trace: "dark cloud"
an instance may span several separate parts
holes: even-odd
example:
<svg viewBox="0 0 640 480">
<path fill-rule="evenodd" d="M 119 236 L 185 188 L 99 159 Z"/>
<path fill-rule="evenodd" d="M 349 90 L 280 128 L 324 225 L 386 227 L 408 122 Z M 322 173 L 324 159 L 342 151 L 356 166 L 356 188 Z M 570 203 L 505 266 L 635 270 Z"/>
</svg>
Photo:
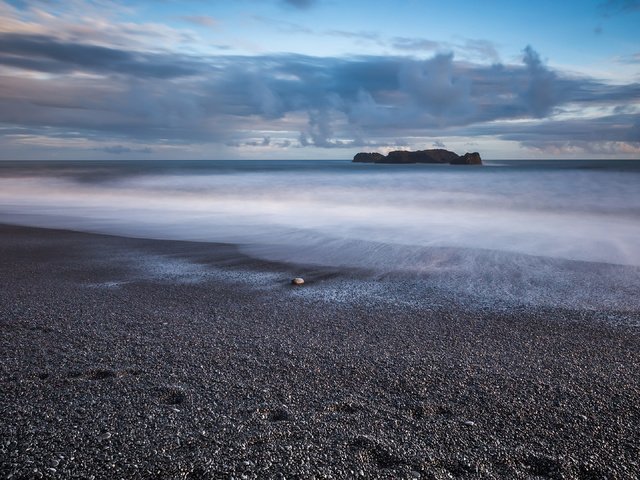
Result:
<svg viewBox="0 0 640 480">
<path fill-rule="evenodd" d="M 557 75 L 552 71 L 545 67 L 538 54 L 531 46 L 527 46 L 524 51 L 523 63 L 526 65 L 528 73 L 528 84 L 525 89 L 521 94 L 525 104 L 528 105 L 532 114 L 537 117 L 543 117 L 548 115 L 553 107 L 559 103 L 557 83 Z"/>
<path fill-rule="evenodd" d="M 128 51 L 100 46 L 60 41 L 52 37 L 42 35 L 0 34 L 0 64 L 15 67 L 44 72 L 57 73 L 83 71 L 145 77 L 170 78 L 194 75 L 200 72 L 201 64 L 188 59 L 167 55 Z"/>
<path fill-rule="evenodd" d="M 611 111 L 618 106 L 638 104 L 640 84 L 612 85 L 592 78 L 567 75 L 549 68 L 531 47 L 524 49 L 522 64 L 490 65 L 455 61 L 453 54 L 438 54 L 428 59 L 393 56 L 315 57 L 291 54 L 251 56 L 218 56 L 195 58 L 178 55 L 143 53 L 59 41 L 44 36 L 0 35 L 0 64 L 56 74 L 53 78 L 0 76 L 0 123 L 48 135 L 71 130 L 115 143 L 137 140 L 177 143 L 210 142 L 242 146 L 314 146 L 326 148 L 403 144 L 405 138 L 486 135 L 523 142 L 560 141 L 562 135 L 577 142 L 637 142 L 638 122 L 633 109 L 605 117 L 556 122 L 546 121 L 523 131 L 522 120 L 548 119 L 572 105 L 596 107 Z M 97 76 L 68 75 L 77 71 L 101 74 Z M 274 132 L 274 140 L 260 132 Z"/>
<path fill-rule="evenodd" d="M 400 69 L 398 74 L 400 91 L 409 95 L 411 105 L 420 107 L 423 111 L 438 117 L 464 115 L 472 108 L 471 93 L 471 81 L 467 76 L 456 72 L 452 54 L 442 55 L 442 54 L 421 62 L 405 62 Z"/>
<path fill-rule="evenodd" d="M 540 123 L 525 122 L 514 125 L 497 124 L 468 126 L 463 133 L 470 136 L 479 136 L 490 135 L 504 140 L 515 141 L 528 148 L 547 152 L 578 151 L 593 153 L 611 154 L 625 152 L 629 153 L 635 151 L 640 154 L 640 114 L 616 114 L 588 119 L 576 119 L 550 120 Z"/>
<path fill-rule="evenodd" d="M 317 0 L 281 0 L 284 5 L 300 9 L 307 9 L 315 5 Z"/>
<path fill-rule="evenodd" d="M 232 147 L 267 147 L 270 145 L 274 145 L 282 148 L 283 144 L 281 143 L 273 143 L 270 136 L 266 136 L 259 140 L 245 140 L 247 141 L 233 140 L 227 141 L 225 144 Z M 290 142 L 286 145 L 286 146 L 290 145 Z"/>
</svg>

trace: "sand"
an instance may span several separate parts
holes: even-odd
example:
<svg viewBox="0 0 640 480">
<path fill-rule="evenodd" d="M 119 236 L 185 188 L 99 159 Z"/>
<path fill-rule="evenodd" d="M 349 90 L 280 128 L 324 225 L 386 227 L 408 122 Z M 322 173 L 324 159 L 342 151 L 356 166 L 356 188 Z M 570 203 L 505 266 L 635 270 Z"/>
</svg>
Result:
<svg viewBox="0 0 640 480">
<path fill-rule="evenodd" d="M 144 240 L 1 225 L 0 231 L 0 477 L 5 478 L 513 478 L 637 478 L 640 474 L 640 312 L 557 308 L 475 301 L 429 288 L 428 280 L 398 275 L 371 277 L 369 272 L 272 263 L 247 258 L 233 245 Z M 304 287 L 289 284 L 296 275 L 306 278 Z"/>
</svg>

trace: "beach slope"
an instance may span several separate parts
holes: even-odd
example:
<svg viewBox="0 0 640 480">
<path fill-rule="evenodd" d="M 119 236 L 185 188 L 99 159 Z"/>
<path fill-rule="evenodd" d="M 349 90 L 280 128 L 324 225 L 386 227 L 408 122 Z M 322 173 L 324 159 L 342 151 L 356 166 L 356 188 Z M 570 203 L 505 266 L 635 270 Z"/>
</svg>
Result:
<svg viewBox="0 0 640 480">
<path fill-rule="evenodd" d="M 640 473 L 640 361 L 638 311 L 615 312 L 523 306 L 478 307 L 428 290 L 408 301 L 400 294 L 418 280 L 391 276 L 372 279 L 364 272 L 262 262 L 242 255 L 234 245 L 142 240 L 4 225 L 0 229 L 0 476 L 4 478 L 575 478 L 636 478 Z M 359 285 L 375 282 L 385 294 L 368 295 Z M 289 285 L 294 276 L 306 277 L 302 288 Z"/>
</svg>

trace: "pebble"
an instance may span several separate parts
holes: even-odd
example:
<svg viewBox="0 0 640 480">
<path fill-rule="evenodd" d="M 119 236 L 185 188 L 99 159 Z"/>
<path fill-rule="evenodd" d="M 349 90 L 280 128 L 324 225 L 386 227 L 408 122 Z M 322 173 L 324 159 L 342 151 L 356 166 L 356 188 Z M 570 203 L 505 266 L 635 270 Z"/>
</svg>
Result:
<svg viewBox="0 0 640 480">
<path fill-rule="evenodd" d="M 464 421 L 463 423 L 464 425 L 472 427 L 475 426 L 475 422 L 471 421 L 467 420 L 469 421 Z"/>
<path fill-rule="evenodd" d="M 293 285 L 297 285 L 299 286 L 304 284 L 305 283 L 303 278 L 297 277 L 295 278 L 293 278 L 291 282 Z"/>
</svg>

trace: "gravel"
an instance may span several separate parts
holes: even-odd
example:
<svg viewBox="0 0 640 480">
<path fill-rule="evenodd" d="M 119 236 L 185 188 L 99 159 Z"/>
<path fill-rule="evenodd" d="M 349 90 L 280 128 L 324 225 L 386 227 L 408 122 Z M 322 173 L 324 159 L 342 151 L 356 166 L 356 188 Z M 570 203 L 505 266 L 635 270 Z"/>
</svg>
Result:
<svg viewBox="0 0 640 480">
<path fill-rule="evenodd" d="M 276 478 L 554 478 L 640 478 L 640 312 L 557 308 L 494 302 L 489 305 L 430 286 L 428 279 L 395 277 L 374 278 L 366 272 L 261 262 L 244 256 L 232 245 L 153 241 L 7 226 L 0 226 L 0 478 L 232 478 L 239 479 Z M 142 267 L 152 257 L 173 267 L 151 271 Z M 304 274 L 305 284 L 296 288 L 289 283 L 296 274 Z"/>
</svg>

